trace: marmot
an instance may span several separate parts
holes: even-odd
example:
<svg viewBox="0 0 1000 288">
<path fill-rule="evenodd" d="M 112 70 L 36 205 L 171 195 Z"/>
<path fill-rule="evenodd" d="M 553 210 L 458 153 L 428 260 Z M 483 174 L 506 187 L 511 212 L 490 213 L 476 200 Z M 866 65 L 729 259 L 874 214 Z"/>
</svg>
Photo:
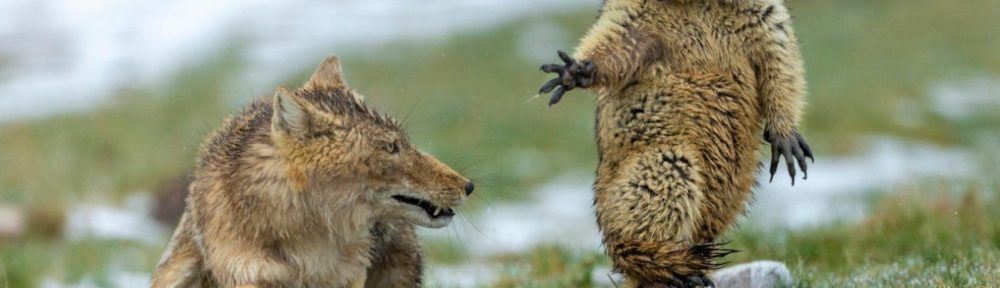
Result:
<svg viewBox="0 0 1000 288">
<path fill-rule="evenodd" d="M 806 88 L 803 63 L 788 11 L 781 0 L 606 0 L 595 24 L 581 41 L 573 58 L 560 51 L 564 64 L 543 65 L 541 70 L 560 75 L 542 86 L 541 93 L 553 92 L 549 105 L 557 103 L 566 91 L 579 87 L 597 92 L 596 138 L 599 154 L 594 203 L 604 245 L 617 271 L 623 273 L 629 286 L 671 285 L 675 286 L 712 285 L 707 273 L 721 266 L 716 260 L 734 251 L 721 248 L 718 239 L 745 211 L 755 180 L 761 136 L 772 145 L 771 171 L 772 180 L 780 158 L 784 155 L 794 185 L 795 161 L 805 174 L 807 158 L 812 158 L 811 149 L 797 130 Z"/>
</svg>

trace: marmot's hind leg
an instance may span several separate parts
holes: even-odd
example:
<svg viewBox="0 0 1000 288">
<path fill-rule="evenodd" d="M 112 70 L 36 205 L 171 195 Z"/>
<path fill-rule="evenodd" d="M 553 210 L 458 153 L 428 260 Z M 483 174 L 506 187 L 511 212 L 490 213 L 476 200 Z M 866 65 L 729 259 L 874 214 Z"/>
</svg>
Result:
<svg viewBox="0 0 1000 288">
<path fill-rule="evenodd" d="M 661 146 L 649 148 L 633 155 L 621 163 L 616 174 L 618 178 L 599 181 L 595 202 L 599 225 L 604 235 L 604 244 L 617 270 L 623 273 L 630 282 L 640 286 L 648 286 L 656 283 L 687 286 L 708 286 L 712 283 L 705 276 L 708 271 L 718 268 L 717 259 L 733 252 L 711 243 L 699 243 L 699 228 L 707 215 L 701 215 L 702 207 L 706 203 L 697 169 L 697 160 L 683 153 L 681 148 Z"/>
</svg>

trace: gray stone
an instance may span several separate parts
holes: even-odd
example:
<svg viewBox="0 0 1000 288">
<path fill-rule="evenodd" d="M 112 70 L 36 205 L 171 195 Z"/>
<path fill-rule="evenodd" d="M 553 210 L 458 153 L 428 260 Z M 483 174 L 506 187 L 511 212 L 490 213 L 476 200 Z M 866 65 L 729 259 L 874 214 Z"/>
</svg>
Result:
<svg viewBox="0 0 1000 288">
<path fill-rule="evenodd" d="M 736 265 L 717 271 L 710 276 L 718 288 L 757 288 L 788 287 L 792 286 L 793 282 L 791 274 L 788 268 L 782 262 L 766 261 L 758 261 Z"/>
</svg>

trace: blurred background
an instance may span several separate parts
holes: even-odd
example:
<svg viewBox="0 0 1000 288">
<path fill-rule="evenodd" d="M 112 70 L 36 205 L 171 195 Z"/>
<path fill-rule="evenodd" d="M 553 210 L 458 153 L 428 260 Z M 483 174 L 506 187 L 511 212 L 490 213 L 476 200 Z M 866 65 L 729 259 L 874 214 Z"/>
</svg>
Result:
<svg viewBox="0 0 1000 288">
<path fill-rule="evenodd" d="M 348 81 L 378 109 L 404 120 L 415 144 L 474 179 L 479 188 L 449 228 L 423 230 L 427 287 L 614 287 L 593 215 L 591 186 L 596 163 L 593 135 L 594 96 L 575 91 L 550 110 L 534 93 L 549 76 L 538 71 L 538 65 L 556 61 L 556 49 L 571 50 L 595 18 L 601 1 L 539 0 L 408 1 L 222 0 L 218 1 L 80 0 L 0 0 L 0 284 L 4 287 L 144 287 L 176 222 L 200 142 L 223 118 L 254 98 L 269 94 L 278 84 L 299 85 L 326 54 L 341 55 Z M 818 154 L 807 179 L 792 187 L 782 169 L 772 184 L 762 177 L 747 217 L 725 237 L 741 252 L 726 258 L 733 263 L 767 259 L 786 262 L 800 286 L 1000 286 L 1000 181 L 1000 0 L 939 1 L 935 0 L 787 0 L 800 36 L 808 70 L 809 102 L 802 129 Z"/>
</svg>

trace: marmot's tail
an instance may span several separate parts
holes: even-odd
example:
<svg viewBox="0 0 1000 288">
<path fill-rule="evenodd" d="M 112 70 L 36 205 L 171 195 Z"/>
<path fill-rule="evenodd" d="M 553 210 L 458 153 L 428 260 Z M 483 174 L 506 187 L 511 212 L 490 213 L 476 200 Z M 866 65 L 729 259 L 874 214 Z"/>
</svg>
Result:
<svg viewBox="0 0 1000 288">
<path fill-rule="evenodd" d="M 681 278 L 689 276 L 701 276 L 706 275 L 708 271 L 719 269 L 728 263 L 718 263 L 719 259 L 737 251 L 733 249 L 722 248 L 726 243 L 716 243 L 702 244 L 681 248 L 676 243 L 663 241 L 631 241 L 633 242 L 620 243 L 609 248 L 618 273 L 619 272 L 644 281 L 671 283 Z"/>
</svg>

